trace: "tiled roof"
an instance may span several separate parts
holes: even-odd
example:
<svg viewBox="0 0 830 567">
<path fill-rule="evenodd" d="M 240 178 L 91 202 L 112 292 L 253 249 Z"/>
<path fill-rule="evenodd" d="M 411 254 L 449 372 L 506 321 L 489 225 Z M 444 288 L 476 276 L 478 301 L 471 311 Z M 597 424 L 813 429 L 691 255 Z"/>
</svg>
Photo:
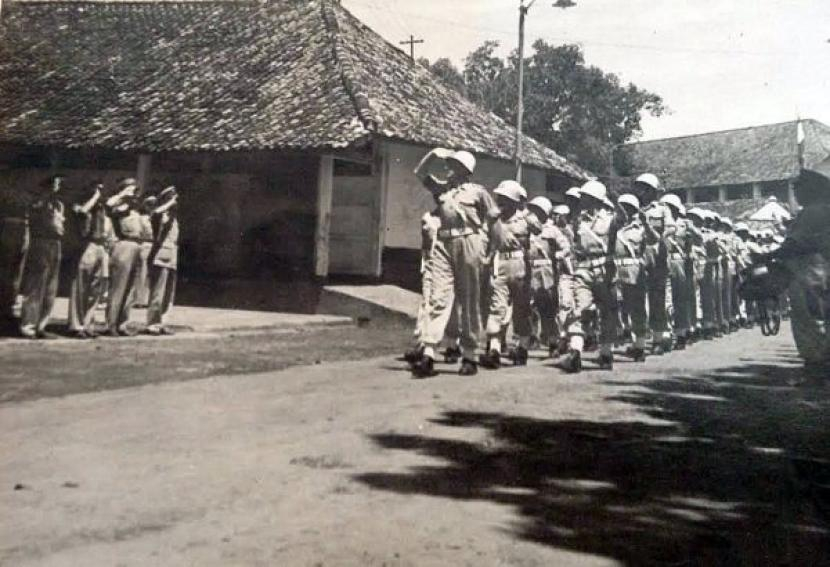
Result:
<svg viewBox="0 0 830 567">
<path fill-rule="evenodd" d="M 647 171 L 657 174 L 668 189 L 724 185 L 791 179 L 798 175 L 800 166 L 797 139 L 797 121 L 676 138 L 649 141 L 630 144 L 625 147 L 634 175 Z M 805 134 L 804 157 L 806 167 L 819 162 L 830 155 L 830 127 L 814 120 L 802 120 Z"/>
<path fill-rule="evenodd" d="M 353 17 L 336 0 L 59 1 L 5 0 L 0 28 L 0 142 L 77 147 L 91 146 L 144 151 L 338 148 L 360 144 L 373 135 L 428 145 L 442 145 L 508 160 L 512 158 L 514 129 L 492 114 L 481 110 Z M 524 162 L 581 179 L 588 174 L 539 143 L 526 138 Z"/>
</svg>

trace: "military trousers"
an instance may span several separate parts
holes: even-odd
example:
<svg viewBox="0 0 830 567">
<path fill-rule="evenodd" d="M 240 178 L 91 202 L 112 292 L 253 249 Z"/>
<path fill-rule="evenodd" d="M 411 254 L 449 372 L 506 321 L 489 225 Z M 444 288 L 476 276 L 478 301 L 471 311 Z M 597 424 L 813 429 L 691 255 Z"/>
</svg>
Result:
<svg viewBox="0 0 830 567">
<path fill-rule="evenodd" d="M 150 291 L 149 274 L 149 267 L 148 263 L 151 250 L 153 245 L 152 242 L 141 242 L 139 253 L 140 257 L 139 272 L 134 290 L 134 305 L 145 306 L 149 304 Z"/>
<path fill-rule="evenodd" d="M 647 272 L 646 279 L 646 283 L 648 304 L 649 326 L 653 334 L 654 340 L 660 340 L 667 337 L 671 330 L 670 323 L 667 290 L 669 278 L 668 266 L 653 267 Z"/>
<path fill-rule="evenodd" d="M 91 330 L 94 323 L 95 309 L 100 302 L 104 294 L 109 270 L 109 255 L 106 249 L 102 244 L 94 242 L 88 242 L 85 246 L 79 260 L 76 272 L 70 288 L 69 305 L 69 330 L 77 332 Z"/>
<path fill-rule="evenodd" d="M 140 243 L 129 240 L 118 240 L 113 247 L 110 258 L 110 271 L 109 294 L 107 309 L 107 326 L 110 331 L 123 331 L 130 318 L 130 314 L 134 299 L 133 291 L 138 280 L 140 268 Z"/>
<path fill-rule="evenodd" d="M 556 280 L 552 264 L 531 266 L 530 290 L 532 311 L 537 319 L 541 337 L 550 345 L 554 344 L 559 339 L 560 333 L 558 326 L 557 315 Z"/>
<path fill-rule="evenodd" d="M 722 271 L 721 290 L 722 317 L 721 322 L 722 326 L 727 325 L 735 319 L 734 314 L 733 297 L 734 265 L 727 263 L 723 263 L 721 267 Z"/>
<path fill-rule="evenodd" d="M 54 238 L 37 238 L 32 238 L 27 258 L 27 263 L 21 291 L 24 297 L 21 314 L 21 330 L 24 335 L 30 336 L 39 332 L 43 332 L 48 324 L 58 290 L 60 267 L 62 252 L 61 240 Z"/>
<path fill-rule="evenodd" d="M 573 281 L 574 308 L 577 319 L 569 326 L 569 336 L 575 336 L 584 337 L 591 332 L 591 322 L 596 311 L 599 319 L 599 341 L 601 345 L 612 345 L 616 340 L 616 293 L 613 272 L 605 266 L 600 265 L 588 268 L 577 267 Z"/>
<path fill-rule="evenodd" d="M 669 260 L 669 268 L 672 303 L 673 307 L 673 325 L 674 331 L 677 336 L 686 336 L 692 328 L 692 319 L 690 310 L 691 304 L 691 300 L 689 296 L 689 277 L 686 272 L 686 264 L 685 259 L 679 258 L 673 258 Z"/>
<path fill-rule="evenodd" d="M 475 357 L 482 339 L 481 294 L 483 267 L 483 240 L 478 233 L 469 235 L 440 239 L 436 242 L 431 259 L 432 269 L 432 288 L 429 304 L 428 323 L 423 341 L 426 346 L 436 347 L 443 338 L 454 304 L 458 309 L 458 326 L 460 330 L 460 346 L 465 357 L 471 359 Z"/>
<path fill-rule="evenodd" d="M 0 320 L 11 321 L 14 317 L 13 310 L 21 288 L 25 262 L 30 243 L 28 222 L 23 219 L 11 218 L 0 219 Z"/>
<path fill-rule="evenodd" d="M 621 284 L 623 319 L 632 333 L 634 342 L 642 346 L 645 342 L 648 331 L 647 300 L 647 296 L 645 282 L 639 282 L 630 284 L 626 283 Z"/>
<path fill-rule="evenodd" d="M 154 266 L 150 266 L 148 277 L 150 290 L 149 301 L 147 312 L 147 325 L 149 330 L 158 330 L 163 326 L 165 317 L 169 314 L 174 302 L 177 280 L 177 270 L 164 267 Z"/>
<path fill-rule="evenodd" d="M 704 329 L 711 330 L 719 328 L 721 324 L 720 306 L 722 302 L 720 268 L 719 262 L 715 261 L 707 261 L 704 268 L 703 277 L 701 281 L 701 302 L 703 322 Z"/>
<path fill-rule="evenodd" d="M 686 295 L 689 313 L 690 325 L 692 330 L 696 329 L 701 316 L 699 310 L 699 284 L 698 271 L 694 261 L 687 260 L 685 264 L 686 278 Z"/>
<path fill-rule="evenodd" d="M 568 335 L 571 325 L 578 320 L 575 307 L 574 292 L 574 275 L 561 273 L 560 272 L 557 283 L 557 325 L 559 332 L 559 337 L 564 338 Z"/>
<path fill-rule="evenodd" d="M 527 275 L 527 268 L 524 256 L 519 256 L 506 259 L 498 256 L 491 283 L 490 302 L 486 326 L 487 336 L 492 337 L 498 336 L 504 324 L 511 321 L 508 316 L 512 316 L 514 334 L 524 340 L 532 334 L 530 304 L 530 290 Z"/>
</svg>

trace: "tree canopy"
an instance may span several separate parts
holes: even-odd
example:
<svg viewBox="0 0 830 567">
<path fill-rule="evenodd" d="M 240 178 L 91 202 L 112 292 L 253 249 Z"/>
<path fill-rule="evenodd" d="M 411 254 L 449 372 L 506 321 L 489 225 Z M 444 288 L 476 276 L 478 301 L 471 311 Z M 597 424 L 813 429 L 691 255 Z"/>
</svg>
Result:
<svg viewBox="0 0 830 567">
<path fill-rule="evenodd" d="M 624 84 L 617 75 L 586 64 L 581 48 L 576 45 L 551 45 L 540 39 L 533 44 L 531 54 L 525 58 L 525 108 L 524 129 L 526 133 L 586 168 L 599 174 L 608 173 L 612 148 L 636 138 L 642 131 L 641 121 L 645 112 L 658 117 L 666 110 L 662 98 L 633 84 Z M 497 41 L 487 41 L 467 56 L 462 70 L 458 69 L 445 57 L 430 64 L 423 60 L 445 83 L 512 124 L 516 122 L 517 103 L 518 57 L 516 53 L 505 59 L 495 55 L 499 45 Z M 622 166 L 622 151 L 613 154 L 618 167 Z"/>
</svg>

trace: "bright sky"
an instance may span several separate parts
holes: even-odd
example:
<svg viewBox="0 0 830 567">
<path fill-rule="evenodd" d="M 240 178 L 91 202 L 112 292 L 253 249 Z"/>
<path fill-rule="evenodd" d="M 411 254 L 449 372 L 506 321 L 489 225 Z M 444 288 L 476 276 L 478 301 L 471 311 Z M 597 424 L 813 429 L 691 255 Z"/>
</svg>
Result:
<svg viewBox="0 0 830 567">
<path fill-rule="evenodd" d="M 537 0 L 531 9 L 527 24 L 527 45 L 539 37 L 553 43 L 578 43 L 583 46 L 587 62 L 619 75 L 621 79 L 662 95 L 672 114 L 645 120 L 643 140 L 792 120 L 797 117 L 814 118 L 830 124 L 830 0 L 574 0 L 578 6 L 565 10 L 552 8 L 553 0 Z M 395 45 L 413 34 L 426 42 L 416 46 L 416 55 L 432 60 L 447 56 L 460 66 L 466 54 L 489 38 L 500 41 L 503 55 L 517 47 L 518 0 L 342 0 L 342 5 Z"/>
</svg>

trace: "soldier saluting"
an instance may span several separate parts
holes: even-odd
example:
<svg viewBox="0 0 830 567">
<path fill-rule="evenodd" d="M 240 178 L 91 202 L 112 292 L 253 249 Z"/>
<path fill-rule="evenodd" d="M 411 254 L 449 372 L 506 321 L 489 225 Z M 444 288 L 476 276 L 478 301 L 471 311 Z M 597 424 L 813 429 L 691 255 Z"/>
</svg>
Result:
<svg viewBox="0 0 830 567">
<path fill-rule="evenodd" d="M 474 156 L 466 151 L 453 152 L 439 147 L 427 154 L 415 170 L 415 174 L 426 188 L 433 194 L 438 204 L 436 211 L 441 222 L 431 259 L 433 280 L 422 357 L 413 365 L 413 376 L 426 377 L 435 375 L 434 364 L 435 350 L 443 337 L 447 320 L 446 311 L 453 308 L 453 297 L 458 304 L 461 335 L 460 340 L 462 363 L 459 373 L 463 375 L 477 374 L 477 351 L 482 338 L 481 295 L 481 280 L 484 262 L 484 243 L 492 224 L 500 213 L 491 195 L 482 186 L 469 182 L 477 165 Z M 428 172 L 436 160 L 444 160 L 450 174 L 446 180 L 438 179 Z"/>
</svg>

